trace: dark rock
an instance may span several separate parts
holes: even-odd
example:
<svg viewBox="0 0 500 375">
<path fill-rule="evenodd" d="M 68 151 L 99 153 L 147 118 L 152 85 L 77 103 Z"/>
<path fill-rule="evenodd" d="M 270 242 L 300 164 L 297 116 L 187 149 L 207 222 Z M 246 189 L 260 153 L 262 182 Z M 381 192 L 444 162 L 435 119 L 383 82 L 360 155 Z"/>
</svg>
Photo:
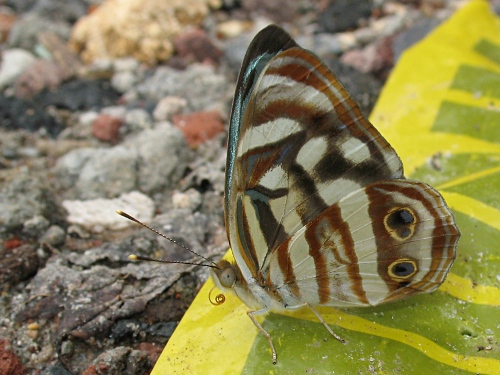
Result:
<svg viewBox="0 0 500 375">
<path fill-rule="evenodd" d="M 30 132 L 34 132 L 43 129 L 50 135 L 53 137 L 57 136 L 62 130 L 64 126 L 61 122 L 50 114 L 41 106 L 32 100 L 24 100 L 13 97 L 8 97 L 3 94 L 0 94 L 0 126 L 7 130 L 16 130 L 23 129 Z"/>
<path fill-rule="evenodd" d="M 39 263 L 38 257 L 36 252 L 36 248 L 29 244 L 25 244 L 13 249 L 8 250 L 3 247 L 0 248 L 0 284 L 4 285 L 7 284 L 14 285 L 23 280 L 25 280 L 34 275 L 38 269 Z"/>
<path fill-rule="evenodd" d="M 432 31 L 436 27 L 441 23 L 438 19 L 428 17 L 424 18 L 408 29 L 402 32 L 395 37 L 393 41 L 392 46 L 394 56 L 394 60 L 397 61 L 401 55 L 405 50 L 413 45 L 422 39 Z"/>
<path fill-rule="evenodd" d="M 360 106 L 361 110 L 365 115 L 369 115 L 375 104 L 382 87 L 382 82 L 370 75 L 359 71 L 351 67 L 344 64 L 335 58 L 324 59 L 324 62 L 334 73 L 355 101 Z"/>
<path fill-rule="evenodd" d="M 170 338 L 178 324 L 177 322 L 172 321 L 170 322 L 162 323 L 164 322 L 157 323 L 147 327 L 145 331 L 148 335 L 167 338 Z"/>
<path fill-rule="evenodd" d="M 87 13 L 87 7 L 84 1 L 80 0 L 74 0 L 70 1 L 66 0 L 36 0 L 36 1 L 31 8 L 30 11 L 50 20 L 54 20 L 65 21 L 72 24 Z"/>
<path fill-rule="evenodd" d="M 373 4 L 372 0 L 350 1 L 352 0 L 332 0 L 326 8 L 326 9 L 321 12 L 318 21 L 318 26 L 321 31 L 332 33 L 340 32 L 355 28 L 359 25 L 360 20 L 368 18 L 372 14 Z"/>
<path fill-rule="evenodd" d="M 42 375 L 73 375 L 61 366 L 50 366 L 48 369 L 42 372 Z"/>
<path fill-rule="evenodd" d="M 51 106 L 72 111 L 95 109 L 99 109 L 116 104 L 120 94 L 110 86 L 109 81 L 103 80 L 75 80 L 61 84 L 56 92 L 45 91 L 35 96 L 34 100 L 44 107 Z"/>
</svg>

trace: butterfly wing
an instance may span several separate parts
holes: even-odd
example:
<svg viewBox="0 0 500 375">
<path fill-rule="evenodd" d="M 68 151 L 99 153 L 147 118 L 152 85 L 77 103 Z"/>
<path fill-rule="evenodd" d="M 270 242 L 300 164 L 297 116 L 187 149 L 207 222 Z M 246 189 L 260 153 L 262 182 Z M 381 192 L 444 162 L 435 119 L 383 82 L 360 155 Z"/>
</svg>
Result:
<svg viewBox="0 0 500 375">
<path fill-rule="evenodd" d="M 227 168 L 225 217 L 228 234 L 235 259 L 245 278 L 265 278 L 269 274 L 270 254 L 312 220 L 349 193 L 378 180 L 403 178 L 402 164 L 396 153 L 380 134 L 363 116 L 355 103 L 333 74 L 311 53 L 297 46 L 285 32 L 276 26 L 270 26 L 256 36 L 245 59 L 232 112 Z"/>
<path fill-rule="evenodd" d="M 456 256 L 455 250 L 460 234 L 453 220 L 453 216 L 439 193 L 427 184 L 406 180 L 386 180 L 375 182 L 352 193 L 327 209 L 304 227 L 272 253 L 269 280 L 283 300 L 290 306 L 303 304 L 339 306 L 375 305 L 409 296 L 421 292 L 429 292 L 437 288 L 444 280 Z"/>
</svg>

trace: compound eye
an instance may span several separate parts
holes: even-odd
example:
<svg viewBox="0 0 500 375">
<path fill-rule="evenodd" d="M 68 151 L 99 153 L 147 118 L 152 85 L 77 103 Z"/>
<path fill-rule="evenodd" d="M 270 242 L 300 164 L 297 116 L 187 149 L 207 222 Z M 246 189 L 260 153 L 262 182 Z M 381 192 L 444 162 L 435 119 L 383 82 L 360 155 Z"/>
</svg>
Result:
<svg viewBox="0 0 500 375">
<path fill-rule="evenodd" d="M 236 280 L 236 276 L 234 270 L 231 268 L 226 268 L 220 275 L 219 279 L 222 286 L 226 288 L 232 288 Z"/>
</svg>

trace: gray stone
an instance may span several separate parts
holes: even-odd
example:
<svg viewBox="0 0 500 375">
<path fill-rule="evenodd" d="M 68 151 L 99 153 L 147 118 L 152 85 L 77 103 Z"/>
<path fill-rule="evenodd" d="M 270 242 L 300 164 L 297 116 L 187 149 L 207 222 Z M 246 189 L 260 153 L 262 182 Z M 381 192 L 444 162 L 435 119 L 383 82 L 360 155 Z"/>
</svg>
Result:
<svg viewBox="0 0 500 375">
<path fill-rule="evenodd" d="M 0 232 L 5 232 L 22 226 L 28 220 L 36 216 L 44 216 L 50 219 L 56 212 L 55 200 L 53 195 L 45 181 L 31 174 L 28 168 L 23 168 L 17 171 L 10 181 L 4 182 L 0 192 Z"/>
<path fill-rule="evenodd" d="M 27 50 L 34 51 L 38 41 L 39 35 L 43 32 L 49 31 L 57 35 L 64 40 L 68 40 L 71 33 L 71 27 L 68 23 L 61 21 L 55 21 L 44 18 L 34 13 L 26 13 L 20 17 L 13 26 L 9 34 L 7 42 L 10 47 L 19 47 Z"/>
<path fill-rule="evenodd" d="M 155 193 L 167 189 L 171 189 L 176 185 L 183 174 L 190 158 L 190 151 L 181 132 L 168 123 L 161 123 L 156 128 L 146 130 L 141 133 L 135 138 L 124 143 L 124 146 L 134 150 L 137 154 L 137 186 L 139 190 L 148 194 Z"/>
<path fill-rule="evenodd" d="M 147 111 L 143 109 L 137 108 L 126 112 L 124 125 L 121 127 L 124 128 L 124 133 L 136 133 L 147 129 L 151 129 L 153 126 L 153 121 L 151 115 Z"/>
<path fill-rule="evenodd" d="M 74 186 L 80 174 L 83 167 L 95 152 L 95 148 L 80 148 L 69 152 L 57 160 L 57 162 L 54 170 L 59 183 L 63 189 L 68 189 Z"/>
<path fill-rule="evenodd" d="M 66 236 L 66 234 L 64 230 L 60 227 L 56 225 L 51 225 L 48 229 L 43 235 L 40 240 L 41 240 L 41 242 L 47 243 L 53 246 L 58 246 L 64 244 Z"/>
<path fill-rule="evenodd" d="M 81 199 L 90 199 L 102 197 L 112 198 L 117 196 L 124 192 L 132 191 L 135 187 L 137 162 L 136 158 L 137 156 L 134 150 L 119 145 L 109 149 L 101 148 L 95 149 L 81 170 L 75 185 L 77 196 Z"/>
<path fill-rule="evenodd" d="M 213 67 L 199 64 L 192 64 L 185 71 L 181 71 L 168 67 L 161 67 L 157 68 L 152 76 L 136 87 L 135 91 L 142 97 L 156 101 L 168 96 L 173 95 L 182 97 L 188 99 L 188 106 L 191 111 L 199 111 L 211 108 L 217 103 L 223 101 L 225 97 L 227 89 L 227 81 L 224 76 L 216 73 Z M 126 96 L 133 96 L 130 92 Z"/>
<path fill-rule="evenodd" d="M 27 220 L 23 224 L 23 232 L 29 236 L 36 238 L 40 237 L 50 226 L 50 222 L 45 217 L 40 215 L 37 215 Z"/>
</svg>

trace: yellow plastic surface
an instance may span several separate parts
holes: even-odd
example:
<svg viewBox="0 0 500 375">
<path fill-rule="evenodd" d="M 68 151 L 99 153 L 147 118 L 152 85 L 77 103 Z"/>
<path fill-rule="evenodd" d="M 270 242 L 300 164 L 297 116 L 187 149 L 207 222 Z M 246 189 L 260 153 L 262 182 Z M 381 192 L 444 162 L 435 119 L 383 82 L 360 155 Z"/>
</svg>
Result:
<svg viewBox="0 0 500 375">
<path fill-rule="evenodd" d="M 320 312 L 335 332 L 347 340 L 346 345 L 333 340 L 310 311 L 305 310 L 286 315 L 269 314 L 260 321 L 272 336 L 278 353 L 278 365 L 272 365 L 268 344 L 246 315 L 247 308 L 236 296 L 228 295 L 225 303 L 218 307 L 209 303 L 208 294 L 213 284 L 211 280 L 204 286 L 178 326 L 151 374 L 473 374 L 500 374 L 500 21 L 490 11 L 486 1 L 473 0 L 427 37 L 404 53 L 389 79 L 370 119 L 397 151 L 404 163 L 407 176 L 427 182 L 440 190 L 454 213 L 462 234 L 458 249 L 458 257 L 447 280 L 436 292 L 373 308 L 339 310 L 323 307 Z"/>
</svg>

